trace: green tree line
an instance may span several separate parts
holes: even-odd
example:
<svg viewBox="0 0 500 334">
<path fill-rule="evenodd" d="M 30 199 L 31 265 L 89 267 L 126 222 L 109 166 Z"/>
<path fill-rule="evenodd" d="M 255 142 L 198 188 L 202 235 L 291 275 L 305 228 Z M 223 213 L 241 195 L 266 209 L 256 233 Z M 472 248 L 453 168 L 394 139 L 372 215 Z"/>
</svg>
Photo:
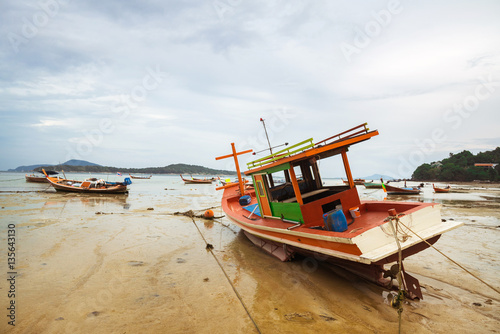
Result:
<svg viewBox="0 0 500 334">
<path fill-rule="evenodd" d="M 233 175 L 237 173 L 234 171 L 220 170 L 212 169 L 197 165 L 179 164 L 173 164 L 163 167 L 132 168 L 123 168 L 104 166 L 82 166 L 60 165 L 40 167 L 36 168 L 35 171 L 41 171 L 42 169 L 49 170 L 73 172 L 77 172 L 106 173 L 115 173 L 119 172 L 123 174 L 134 174 L 138 173 L 145 174 L 179 174 L 212 175 Z"/>
<path fill-rule="evenodd" d="M 487 167 L 477 167 L 473 165 L 476 163 L 500 163 L 500 146 L 495 149 L 491 151 L 481 152 L 475 155 L 466 150 L 456 154 L 450 153 L 449 157 L 444 159 L 439 162 L 434 162 L 430 164 L 424 163 L 417 168 L 412 175 L 412 180 L 433 181 L 473 181 L 477 180 L 486 181 L 500 181 L 500 164 L 495 166 L 495 168 Z"/>
</svg>

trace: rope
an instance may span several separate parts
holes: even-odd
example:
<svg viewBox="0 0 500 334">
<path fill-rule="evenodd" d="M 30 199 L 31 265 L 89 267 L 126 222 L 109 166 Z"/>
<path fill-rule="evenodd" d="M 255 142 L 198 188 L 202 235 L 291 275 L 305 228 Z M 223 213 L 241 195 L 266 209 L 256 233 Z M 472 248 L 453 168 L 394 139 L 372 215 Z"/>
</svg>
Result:
<svg viewBox="0 0 500 334">
<path fill-rule="evenodd" d="M 258 333 L 260 334 L 261 332 L 257 324 L 251 315 L 242 298 L 233 284 L 230 279 L 228 275 L 221 264 L 216 256 L 213 252 L 213 246 L 207 242 L 201 231 L 197 225 L 193 217 L 189 217 L 191 218 L 199 233 L 203 239 L 206 245 L 206 249 L 210 252 L 216 261 L 236 295 L 255 327 Z"/>
<path fill-rule="evenodd" d="M 449 257 L 425 240 L 416 233 L 402 223 L 400 222 L 398 218 L 396 218 L 399 222 L 411 232 L 423 241 L 428 245 L 434 249 L 450 261 L 455 264 L 463 270 L 481 282 L 499 294 L 500 294 L 500 291 L 489 284 L 477 276 L 461 265 L 460 264 Z"/>
<path fill-rule="evenodd" d="M 25 178 L 20 178 L 16 179 L 4 180 L 0 180 L 0 182 L 8 182 L 13 181 L 22 180 Z"/>
<path fill-rule="evenodd" d="M 49 192 L 47 190 L 48 188 L 44 190 L 20 190 L 4 191 L 0 191 L 0 193 L 45 193 Z"/>
<path fill-rule="evenodd" d="M 396 225 L 399 221 L 399 217 L 390 216 L 389 219 L 390 219 L 389 224 L 395 238 L 398 249 L 398 271 L 397 275 L 398 287 L 398 294 L 395 301 L 391 303 L 393 307 L 397 307 L 398 317 L 398 333 L 401 333 L 403 307 L 402 302 L 404 299 L 404 293 L 402 289 L 402 251 L 399 239 L 397 233 L 398 228 L 393 226 L 393 219 L 396 220 Z"/>
</svg>

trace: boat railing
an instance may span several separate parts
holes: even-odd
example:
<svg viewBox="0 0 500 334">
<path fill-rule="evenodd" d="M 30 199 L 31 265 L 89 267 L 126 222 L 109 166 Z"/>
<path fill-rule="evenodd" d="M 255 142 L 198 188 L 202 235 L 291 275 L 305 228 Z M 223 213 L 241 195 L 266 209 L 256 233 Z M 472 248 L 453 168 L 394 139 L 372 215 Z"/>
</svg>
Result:
<svg viewBox="0 0 500 334">
<path fill-rule="evenodd" d="M 317 146 L 323 144 L 325 145 L 341 141 L 350 138 L 354 137 L 361 134 L 365 134 L 369 132 L 369 128 L 367 128 L 367 123 L 363 123 L 355 127 L 335 135 L 314 144 L 314 146 Z M 327 144 L 328 141 L 332 141 L 328 143 Z"/>
<path fill-rule="evenodd" d="M 248 170 L 249 169 L 262 166 L 287 157 L 315 146 L 313 142 L 313 137 L 308 139 L 291 146 L 271 154 L 259 159 L 247 163 Z"/>
</svg>

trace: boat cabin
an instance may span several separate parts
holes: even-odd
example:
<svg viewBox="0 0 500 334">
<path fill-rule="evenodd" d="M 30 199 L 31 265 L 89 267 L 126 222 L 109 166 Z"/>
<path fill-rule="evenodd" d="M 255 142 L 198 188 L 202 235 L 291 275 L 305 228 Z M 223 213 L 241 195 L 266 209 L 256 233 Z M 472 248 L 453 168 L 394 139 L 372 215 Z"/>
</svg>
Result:
<svg viewBox="0 0 500 334">
<path fill-rule="evenodd" d="M 349 146 L 369 139 L 374 136 L 378 135 L 378 131 L 369 131 L 366 123 L 316 143 L 311 138 L 262 158 L 246 164 L 249 170 L 244 173 L 252 177 L 260 211 L 263 217 L 274 217 L 302 224 L 307 227 L 324 226 L 324 215 L 337 210 L 341 210 L 347 218 L 350 214 L 349 210 L 360 205 L 360 200 L 350 169 L 347 154 Z M 347 179 L 347 185 L 325 186 L 322 181 L 318 166 L 320 160 L 337 155 L 341 156 Z"/>
</svg>

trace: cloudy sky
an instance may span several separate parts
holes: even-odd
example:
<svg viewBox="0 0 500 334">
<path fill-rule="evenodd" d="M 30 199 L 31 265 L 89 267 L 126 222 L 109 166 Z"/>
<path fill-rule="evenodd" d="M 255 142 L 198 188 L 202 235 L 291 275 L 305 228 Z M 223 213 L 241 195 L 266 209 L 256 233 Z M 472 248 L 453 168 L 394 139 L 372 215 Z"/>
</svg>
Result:
<svg viewBox="0 0 500 334">
<path fill-rule="evenodd" d="M 364 122 L 372 129 L 379 129 L 380 135 L 367 142 L 351 147 L 349 156 L 354 175 L 363 176 L 378 173 L 407 178 L 419 164 L 446 158 L 450 152 L 490 150 L 500 145 L 500 1 L 316 1 L 294 0 L 259 1 L 237 0 L 182 1 L 138 0 L 80 1 L 58 0 L 21 1 L 6 0 L 0 7 L 0 170 L 41 163 L 57 163 L 72 159 L 81 159 L 108 166 L 127 167 L 165 166 L 174 163 L 196 164 L 219 169 L 233 169 L 229 161 L 215 161 L 214 157 L 230 153 L 230 142 L 235 142 L 238 149 L 264 150 L 267 144 L 260 117 L 264 118 L 272 145 L 298 142 L 311 137 L 318 141 Z M 343 176 L 325 160 L 321 168 L 326 176 Z"/>
</svg>

